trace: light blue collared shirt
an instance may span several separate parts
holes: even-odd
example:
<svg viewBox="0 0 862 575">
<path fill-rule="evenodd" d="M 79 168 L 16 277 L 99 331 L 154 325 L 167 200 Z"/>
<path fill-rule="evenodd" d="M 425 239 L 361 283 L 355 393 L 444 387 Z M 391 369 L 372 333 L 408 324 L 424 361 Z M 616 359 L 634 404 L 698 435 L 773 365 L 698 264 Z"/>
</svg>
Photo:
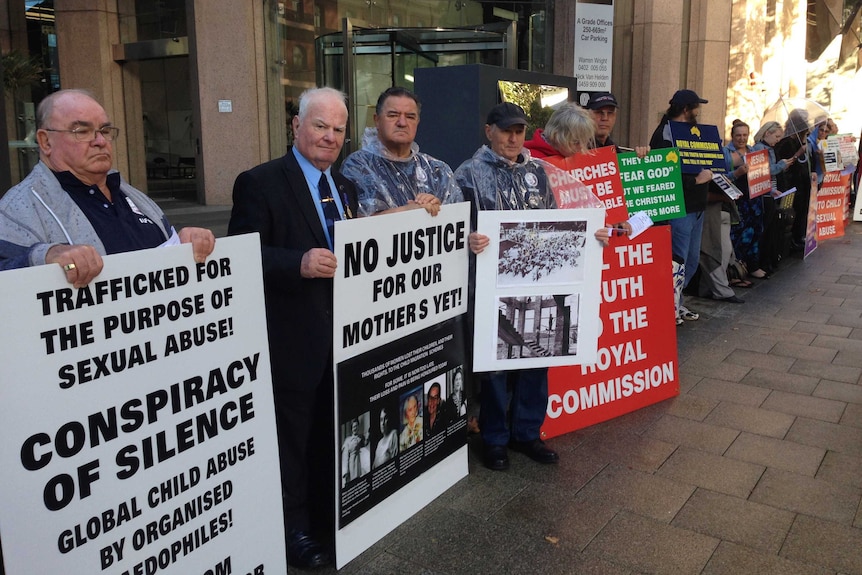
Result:
<svg viewBox="0 0 862 575">
<path fill-rule="evenodd" d="M 318 186 L 321 173 L 325 175 L 330 186 L 331 191 L 341 219 L 344 219 L 344 209 L 340 191 L 335 184 L 329 168 L 323 172 L 311 164 L 294 146 L 292 151 L 304 175 L 317 211 L 318 216 L 328 243 L 330 250 L 335 249 L 327 227 L 320 196 Z"/>
</svg>

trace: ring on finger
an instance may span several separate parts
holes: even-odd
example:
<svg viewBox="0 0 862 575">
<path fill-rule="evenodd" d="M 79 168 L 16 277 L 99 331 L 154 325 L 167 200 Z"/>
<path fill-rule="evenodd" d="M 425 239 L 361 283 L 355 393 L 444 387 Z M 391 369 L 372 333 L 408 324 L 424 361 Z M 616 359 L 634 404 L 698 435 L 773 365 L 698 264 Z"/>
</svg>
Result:
<svg viewBox="0 0 862 575">
<path fill-rule="evenodd" d="M 76 269 L 76 265 L 74 263 L 70 263 L 65 265 L 64 264 L 63 269 L 67 272 Z"/>
</svg>

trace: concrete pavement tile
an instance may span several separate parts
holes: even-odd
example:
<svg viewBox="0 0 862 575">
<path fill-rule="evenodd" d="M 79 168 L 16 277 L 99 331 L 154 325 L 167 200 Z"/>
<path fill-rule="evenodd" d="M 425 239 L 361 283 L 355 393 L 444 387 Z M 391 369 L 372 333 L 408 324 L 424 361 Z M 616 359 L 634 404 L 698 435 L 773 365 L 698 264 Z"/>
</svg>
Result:
<svg viewBox="0 0 862 575">
<path fill-rule="evenodd" d="M 769 394 L 770 390 L 743 384 L 723 381 L 709 378 L 703 378 L 688 394 L 724 402 L 729 402 L 756 407 L 760 405 L 766 398 Z"/>
<path fill-rule="evenodd" d="M 687 393 L 678 396 L 669 400 L 669 408 L 667 413 L 671 415 L 702 422 L 719 403 L 716 401 L 691 395 Z"/>
<path fill-rule="evenodd" d="M 862 427 L 862 405 L 856 404 L 848 404 L 846 409 L 840 421 L 841 425 L 849 425 L 855 427 Z"/>
<path fill-rule="evenodd" d="M 851 403 L 862 404 L 862 387 L 858 384 L 839 382 L 828 380 L 822 380 L 812 393 L 813 396 L 818 397 Z"/>
<path fill-rule="evenodd" d="M 856 510 L 862 498 L 862 490 L 853 486 L 833 483 L 818 479 L 784 471 L 769 467 L 749 498 L 752 501 L 795 512 L 805 514 L 848 525 L 852 524 Z"/>
<path fill-rule="evenodd" d="M 801 514 L 794 523 L 780 555 L 792 560 L 826 566 L 841 573 L 862 575 L 862 531 L 857 529 Z"/>
<path fill-rule="evenodd" d="M 719 543 L 717 539 L 685 530 L 672 527 L 650 519 L 623 512 L 618 515 L 596 538 L 587 548 L 590 552 L 628 566 L 639 572 L 669 574 L 685 574 L 700 573 Z"/>
<path fill-rule="evenodd" d="M 693 449 L 679 448 L 657 472 L 660 476 L 694 485 L 729 495 L 745 498 L 751 493 L 764 471 L 763 466 L 713 454 Z"/>
<path fill-rule="evenodd" d="M 526 532 L 493 522 L 481 521 L 472 516 L 446 509 L 446 521 L 440 521 L 439 515 L 416 515 L 401 529 L 406 533 L 386 549 L 388 553 L 433 571 L 450 574 L 465 574 L 498 573 L 501 568 L 506 565 L 513 551 L 511 541 L 521 541 L 528 536 Z"/>
<path fill-rule="evenodd" d="M 623 465 L 635 470 L 653 472 L 660 467 L 676 448 L 676 445 L 650 438 L 646 438 L 630 433 L 618 433 L 611 432 L 589 439 L 572 453 L 572 457 L 579 461 L 583 453 L 598 453 L 598 459 Z"/>
<path fill-rule="evenodd" d="M 486 469 L 478 461 L 476 466 L 470 469 L 468 476 L 462 479 L 453 486 L 440 501 L 446 507 L 453 511 L 459 511 L 466 514 L 475 515 L 478 520 L 486 521 L 500 510 L 522 491 L 528 487 L 528 482 L 514 474 L 497 472 Z"/>
<path fill-rule="evenodd" d="M 851 313 L 847 313 L 843 314 L 833 314 L 827 323 L 831 325 L 846 327 L 855 329 L 858 328 L 862 328 L 862 319 L 857 314 Z"/>
<path fill-rule="evenodd" d="M 845 337 L 852 331 L 851 327 L 821 323 L 800 322 L 792 328 L 796 331 L 813 334 L 837 337 Z"/>
<path fill-rule="evenodd" d="M 785 439 L 808 445 L 819 447 L 838 452 L 856 456 L 862 456 L 862 429 L 854 427 L 799 417 L 792 426 Z"/>
<path fill-rule="evenodd" d="M 792 524 L 795 514 L 768 506 L 755 503 L 743 499 L 699 488 L 671 523 L 675 527 L 685 528 L 723 540 L 737 543 L 772 554 L 777 554 Z"/>
<path fill-rule="evenodd" d="M 402 558 L 385 552 L 378 554 L 366 561 L 362 561 L 362 557 L 358 558 L 350 563 L 341 570 L 336 572 L 341 575 L 375 575 L 387 573 L 415 573 L 418 575 L 446 575 L 445 573 L 417 567 L 411 560 Z M 314 573 L 325 573 L 325 571 L 316 570 Z M 297 569 L 293 567 L 289 570 L 293 573 Z M 331 572 L 335 572 L 334 568 Z"/>
<path fill-rule="evenodd" d="M 709 363 L 700 361 L 699 357 L 680 364 L 680 374 L 690 374 L 736 382 L 742 380 L 751 370 L 749 366 L 725 363 Z"/>
<path fill-rule="evenodd" d="M 821 466 L 816 475 L 816 478 L 835 483 L 841 483 L 853 486 L 858 488 L 862 488 L 862 457 L 853 456 L 832 451 L 827 451 Z"/>
<path fill-rule="evenodd" d="M 780 438 L 784 436 L 789 429 L 795 418 L 791 415 L 772 410 L 749 406 L 728 402 L 723 402 L 714 409 L 704 421 L 708 423 L 742 431 L 746 431 L 757 434 Z"/>
<path fill-rule="evenodd" d="M 739 382 L 743 384 L 755 386 L 794 393 L 807 394 L 811 394 L 819 382 L 819 378 L 806 375 L 791 373 L 784 373 L 762 369 L 754 369 Z"/>
<path fill-rule="evenodd" d="M 791 330 L 797 323 L 795 319 L 789 318 L 781 318 L 773 316 L 761 314 L 755 312 L 737 318 L 737 323 L 743 325 L 758 328 L 768 328 L 772 330 Z"/>
<path fill-rule="evenodd" d="M 808 345 L 813 341 L 817 334 L 803 332 L 798 330 L 790 331 L 783 331 L 779 330 L 768 333 L 764 333 L 760 336 L 768 341 L 785 342 L 801 345 Z"/>
<path fill-rule="evenodd" d="M 742 433 L 723 455 L 748 462 L 814 477 L 822 463 L 826 449 L 804 445 L 790 441 L 748 433 Z"/>
<path fill-rule="evenodd" d="M 835 423 L 839 422 L 847 404 L 843 402 L 804 394 L 790 393 L 778 390 L 774 390 L 763 403 L 762 407 L 773 411 Z"/>
<path fill-rule="evenodd" d="M 545 541 L 546 536 L 556 539 L 555 547 L 572 552 L 580 552 L 619 511 L 619 506 L 615 501 L 603 498 L 577 496 L 573 490 L 563 489 L 548 490 L 546 486 L 533 485 L 519 494 L 493 517 L 493 523 L 506 525 L 526 533 L 537 542 Z"/>
<path fill-rule="evenodd" d="M 647 431 L 646 436 L 673 444 L 691 447 L 719 454 L 724 452 L 738 435 L 738 431 L 704 423 L 689 420 L 670 415 L 666 415 L 659 420 Z"/>
<path fill-rule="evenodd" d="M 773 347 L 770 353 L 781 356 L 823 362 L 830 362 L 834 359 L 838 352 L 834 349 L 813 347 L 808 345 L 801 345 L 784 342 L 781 342 Z"/>
<path fill-rule="evenodd" d="M 578 493 L 578 499 L 601 502 L 618 506 L 617 510 L 628 510 L 668 524 L 695 490 L 691 483 L 682 483 L 647 473 L 632 470 L 620 465 L 611 465 L 604 470 Z"/>
<path fill-rule="evenodd" d="M 777 356 L 772 354 L 752 352 L 745 350 L 736 350 L 728 356 L 726 363 L 734 364 L 780 372 L 787 372 L 795 362 L 793 358 Z"/>
<path fill-rule="evenodd" d="M 862 356 L 852 352 L 842 350 L 837 353 L 835 358 L 832 361 L 833 364 L 841 366 L 858 367 L 856 368 L 862 367 Z"/>
<path fill-rule="evenodd" d="M 834 575 L 834 571 L 816 566 L 797 562 L 782 558 L 770 553 L 765 553 L 737 544 L 726 542 L 722 542 L 700 575 L 730 575 L 745 574 L 768 575 Z"/>
<path fill-rule="evenodd" d="M 551 541 L 546 540 L 538 541 L 531 539 L 519 546 L 505 567 L 499 570 L 496 574 L 507 573 L 540 573 L 544 575 L 570 575 L 574 573 L 581 575 L 629 575 L 633 573 L 630 569 L 599 557 L 570 552 L 560 549 Z"/>
<path fill-rule="evenodd" d="M 738 349 L 766 353 L 774 346 L 777 340 L 769 335 L 761 333 L 754 333 L 737 330 L 726 333 L 721 333 L 710 342 L 708 348 L 697 356 L 712 359 L 718 358 L 719 352 L 724 354 L 725 358 L 732 351 Z M 723 360 L 719 358 L 718 361 Z"/>
<path fill-rule="evenodd" d="M 817 361 L 810 361 L 801 359 L 796 361 L 790 369 L 790 373 L 805 375 L 850 383 L 856 383 L 862 374 L 862 368 L 856 367 L 836 365 L 832 363 L 821 362 Z"/>
<path fill-rule="evenodd" d="M 835 349 L 841 351 L 847 351 L 851 352 L 862 353 L 862 341 L 853 339 L 849 339 L 845 336 L 836 335 L 818 334 L 811 344 L 820 347 Z"/>
<path fill-rule="evenodd" d="M 827 312 L 817 306 L 813 306 L 807 311 L 793 310 L 792 317 L 796 318 L 797 322 L 809 324 L 825 324 L 829 322 L 834 313 L 838 313 L 840 308 L 835 308 L 834 312 Z M 790 310 L 781 310 L 785 312 Z"/>
</svg>

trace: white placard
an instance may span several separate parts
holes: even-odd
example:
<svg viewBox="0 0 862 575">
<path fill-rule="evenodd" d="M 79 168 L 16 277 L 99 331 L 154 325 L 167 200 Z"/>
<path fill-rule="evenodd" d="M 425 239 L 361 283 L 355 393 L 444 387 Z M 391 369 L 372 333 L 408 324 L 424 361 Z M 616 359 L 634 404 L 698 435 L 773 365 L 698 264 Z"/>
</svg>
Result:
<svg viewBox="0 0 862 575">
<path fill-rule="evenodd" d="M 603 226 L 604 209 L 565 209 L 559 210 L 483 211 L 478 213 L 478 232 L 489 237 L 491 243 L 476 259 L 476 295 L 474 339 L 474 371 L 505 370 L 595 363 L 597 355 L 597 341 L 600 330 L 599 314 L 602 246 L 594 237 L 596 230 Z"/>
<path fill-rule="evenodd" d="M 0 306 L 4 324 L 0 339 L 2 374 L 0 470 L 0 530 L 7 575 L 42 573 L 183 574 L 209 572 L 284 573 L 286 568 L 279 468 L 265 316 L 259 241 L 256 234 L 219 240 L 206 264 L 194 264 L 190 244 L 107 256 L 102 274 L 82 289 L 71 288 L 59 266 L 47 265 L 0 273 Z"/>
<path fill-rule="evenodd" d="M 576 7 L 575 39 L 574 52 L 575 66 L 574 75 L 577 79 L 577 88 L 579 92 L 590 92 L 611 91 L 613 46 L 613 26 L 614 14 L 612 2 L 592 2 L 588 0 L 578 0 Z"/>
</svg>

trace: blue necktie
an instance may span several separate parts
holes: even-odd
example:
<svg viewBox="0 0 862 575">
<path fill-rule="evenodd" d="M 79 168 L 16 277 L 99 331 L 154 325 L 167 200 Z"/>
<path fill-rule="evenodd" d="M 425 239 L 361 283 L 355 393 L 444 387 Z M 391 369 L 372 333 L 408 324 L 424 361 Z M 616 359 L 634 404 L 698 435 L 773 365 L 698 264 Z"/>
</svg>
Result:
<svg viewBox="0 0 862 575">
<path fill-rule="evenodd" d="M 330 240 L 334 244 L 334 223 L 341 219 L 338 209 L 334 199 L 327 179 L 324 173 L 322 173 L 318 185 L 318 189 L 323 210 L 324 217 Z"/>
</svg>

